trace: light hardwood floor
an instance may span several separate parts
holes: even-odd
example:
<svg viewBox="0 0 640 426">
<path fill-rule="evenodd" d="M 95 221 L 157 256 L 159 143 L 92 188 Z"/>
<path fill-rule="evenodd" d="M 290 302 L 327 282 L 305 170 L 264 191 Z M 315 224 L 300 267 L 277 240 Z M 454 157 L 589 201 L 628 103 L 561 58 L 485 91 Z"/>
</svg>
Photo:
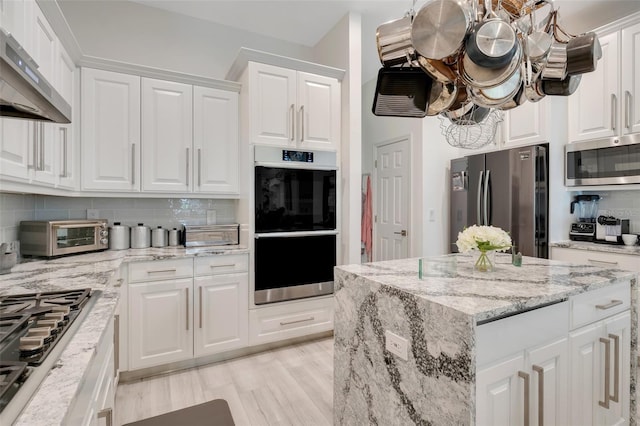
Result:
<svg viewBox="0 0 640 426">
<path fill-rule="evenodd" d="M 165 375 L 118 385 L 116 397 L 116 424 L 119 425 L 183 408 L 219 398 L 225 399 L 228 403 L 236 426 L 287 425 L 331 425 L 333 416 L 333 338 L 329 337 L 275 349 L 260 353 Z"/>
</svg>

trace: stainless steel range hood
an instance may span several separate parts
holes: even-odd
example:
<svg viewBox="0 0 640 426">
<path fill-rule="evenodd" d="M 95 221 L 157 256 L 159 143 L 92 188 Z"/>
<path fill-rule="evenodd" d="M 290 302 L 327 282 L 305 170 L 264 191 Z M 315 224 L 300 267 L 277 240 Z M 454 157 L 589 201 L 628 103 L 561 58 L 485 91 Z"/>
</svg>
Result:
<svg viewBox="0 0 640 426">
<path fill-rule="evenodd" d="M 42 76 L 37 70 L 37 65 L 14 38 L 0 29 L 0 116 L 12 117 L 33 120 L 67 123 L 71 123 L 71 107 L 53 88 Z"/>
</svg>

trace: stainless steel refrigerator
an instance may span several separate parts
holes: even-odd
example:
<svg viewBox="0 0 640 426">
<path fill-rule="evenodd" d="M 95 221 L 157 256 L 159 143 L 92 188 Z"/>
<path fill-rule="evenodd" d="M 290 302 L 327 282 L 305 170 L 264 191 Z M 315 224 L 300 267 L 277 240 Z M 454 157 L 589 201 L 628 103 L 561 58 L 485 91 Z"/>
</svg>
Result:
<svg viewBox="0 0 640 426">
<path fill-rule="evenodd" d="M 548 166 L 547 145 L 538 145 L 474 155 L 452 160 L 450 171 L 450 244 L 451 252 L 457 252 L 456 242 L 458 234 L 464 227 L 474 225 L 491 225 L 499 227 L 509 232 L 514 244 L 523 255 L 544 258 L 548 258 Z"/>
</svg>

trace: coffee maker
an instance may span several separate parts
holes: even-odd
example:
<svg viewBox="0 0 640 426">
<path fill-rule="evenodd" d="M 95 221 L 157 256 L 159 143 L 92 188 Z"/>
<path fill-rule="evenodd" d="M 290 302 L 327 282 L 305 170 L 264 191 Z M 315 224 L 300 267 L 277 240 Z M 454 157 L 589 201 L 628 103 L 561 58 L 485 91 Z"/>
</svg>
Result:
<svg viewBox="0 0 640 426">
<path fill-rule="evenodd" d="M 596 237 L 596 221 L 598 210 L 598 203 L 600 199 L 600 195 L 590 194 L 588 195 L 577 195 L 570 205 L 570 212 L 575 215 L 576 222 L 572 223 L 569 235 L 569 239 L 576 241 L 595 241 Z"/>
<path fill-rule="evenodd" d="M 596 232 L 596 242 L 614 244 L 623 244 L 622 234 L 629 234 L 629 219 L 621 219 L 611 216 L 605 216 L 601 215 L 597 217 Z"/>
</svg>

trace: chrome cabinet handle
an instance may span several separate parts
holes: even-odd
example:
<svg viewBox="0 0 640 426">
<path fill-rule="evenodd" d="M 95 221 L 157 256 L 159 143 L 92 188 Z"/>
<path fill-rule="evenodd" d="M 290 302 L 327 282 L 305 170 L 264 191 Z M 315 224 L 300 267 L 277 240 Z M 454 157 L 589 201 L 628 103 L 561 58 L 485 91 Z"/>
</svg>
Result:
<svg viewBox="0 0 640 426">
<path fill-rule="evenodd" d="M 44 123 L 40 122 L 39 143 L 40 147 L 39 158 L 40 163 L 39 168 L 40 172 L 45 170 L 44 146 Z"/>
<path fill-rule="evenodd" d="M 632 104 L 631 100 L 632 96 L 630 92 L 629 91 L 625 91 L 625 99 L 626 103 L 625 114 L 625 127 L 630 130 L 631 124 L 631 112 Z"/>
<path fill-rule="evenodd" d="M 613 300 L 609 303 L 605 304 L 600 304 L 596 305 L 596 309 L 601 310 L 607 310 L 619 305 L 623 304 L 623 301 L 619 300 Z"/>
<path fill-rule="evenodd" d="M 106 418 L 106 420 L 107 426 L 113 426 L 113 409 L 111 408 L 107 408 L 102 410 L 97 413 L 97 417 L 98 419 L 102 418 Z"/>
<path fill-rule="evenodd" d="M 59 177 L 64 178 L 68 177 L 68 164 L 67 156 L 68 152 L 67 145 L 67 128 L 62 127 L 59 129 L 61 135 L 63 152 L 62 150 L 62 159 L 63 169 L 59 176 Z"/>
<path fill-rule="evenodd" d="M 290 107 L 290 115 L 291 131 L 291 135 L 290 140 L 293 141 L 294 141 L 295 135 L 295 119 L 294 104 L 291 104 Z"/>
<path fill-rule="evenodd" d="M 312 316 L 311 317 L 303 319 L 290 321 L 282 322 L 281 320 L 280 325 L 282 326 L 287 325 L 304 322 L 311 321 L 312 321 L 316 318 Z"/>
<path fill-rule="evenodd" d="M 530 375 L 522 371 L 518 371 L 518 376 L 524 380 L 524 420 L 524 426 L 529 426 L 529 414 L 530 408 L 529 404 L 530 382 Z"/>
<path fill-rule="evenodd" d="M 489 208 L 489 188 L 490 170 L 487 170 L 485 175 L 484 192 L 484 225 L 490 225 Z"/>
<path fill-rule="evenodd" d="M 168 268 L 170 269 L 158 270 L 153 270 L 147 271 L 147 274 L 166 273 L 171 273 L 171 272 L 175 273 L 177 270 L 177 268 Z"/>
<path fill-rule="evenodd" d="M 202 186 L 201 185 L 201 150 L 202 149 L 198 148 L 197 157 L 198 176 L 198 187 Z"/>
<path fill-rule="evenodd" d="M 533 365 L 532 368 L 538 375 L 538 426 L 544 426 L 544 368 L 537 365 Z"/>
<path fill-rule="evenodd" d="M 477 223 L 481 225 L 483 224 L 481 213 L 482 193 L 483 183 L 483 179 L 484 171 L 480 171 L 480 173 L 478 181 L 477 204 Z"/>
<path fill-rule="evenodd" d="M 304 133 L 305 135 L 304 126 L 304 106 L 301 106 L 300 109 L 301 130 L 301 136 L 300 141 L 303 142 L 304 142 L 305 138 Z"/>
<path fill-rule="evenodd" d="M 186 288 L 186 330 L 189 330 L 189 290 L 190 289 Z"/>
<path fill-rule="evenodd" d="M 217 268 L 230 267 L 234 267 L 237 265 L 233 264 L 221 264 L 217 265 L 210 265 L 210 268 Z"/>
<path fill-rule="evenodd" d="M 615 123 L 617 116 L 617 111 L 616 104 L 617 98 L 615 94 L 611 94 L 611 126 L 612 130 L 616 131 L 616 123 Z"/>
<path fill-rule="evenodd" d="M 201 330 L 202 326 L 202 321 L 203 316 L 202 311 L 202 286 L 199 286 L 199 327 Z"/>
<path fill-rule="evenodd" d="M 120 360 L 119 359 L 119 343 L 120 335 L 119 331 L 120 321 L 120 314 L 114 316 L 114 377 L 118 376 L 119 364 Z"/>
<path fill-rule="evenodd" d="M 618 262 L 606 261 L 594 259 L 588 259 L 589 262 L 594 263 L 599 263 L 611 265 L 618 265 Z"/>
<path fill-rule="evenodd" d="M 599 341 L 605 345 L 605 359 L 604 374 L 604 401 L 598 401 L 599 405 L 609 410 L 610 396 L 610 343 L 610 339 L 606 338 L 600 338 Z"/>
<path fill-rule="evenodd" d="M 189 159 L 190 149 L 188 148 L 186 148 L 186 186 L 189 187 L 189 169 L 190 163 Z"/>
<path fill-rule="evenodd" d="M 132 142 L 131 147 L 131 181 L 132 185 L 135 185 L 135 148 L 136 144 Z"/>
<path fill-rule="evenodd" d="M 614 345 L 614 391 L 613 395 L 610 395 L 610 400 L 614 402 L 619 402 L 620 373 L 619 356 L 620 358 L 620 337 L 617 335 L 609 333 L 608 338 L 613 339 Z"/>
</svg>

